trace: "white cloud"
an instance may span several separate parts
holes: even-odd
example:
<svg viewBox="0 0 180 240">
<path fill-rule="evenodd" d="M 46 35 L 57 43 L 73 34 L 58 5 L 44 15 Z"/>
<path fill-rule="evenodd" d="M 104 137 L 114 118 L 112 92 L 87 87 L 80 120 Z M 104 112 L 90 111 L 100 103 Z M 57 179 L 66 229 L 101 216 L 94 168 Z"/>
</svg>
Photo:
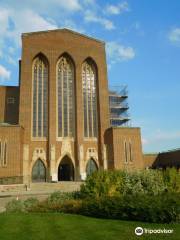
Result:
<svg viewBox="0 0 180 240">
<path fill-rule="evenodd" d="M 6 60 L 9 64 L 14 65 L 16 66 L 18 62 L 16 58 L 15 59 L 10 56 L 7 55 Z"/>
<path fill-rule="evenodd" d="M 24 32 L 30 32 L 44 30 L 48 30 L 57 28 L 57 24 L 50 19 L 47 19 L 43 17 L 37 13 L 29 9 L 30 10 L 24 10 L 26 9 L 21 10 L 7 9 L 0 8 L 0 24 L 1 28 L 0 33 L 0 58 L 4 59 L 6 63 L 13 65 L 17 65 L 18 59 L 17 61 L 17 56 L 14 55 L 17 49 L 20 46 L 21 42 L 21 34 Z M 9 72 L 4 69 L 1 68 L 1 76 L 3 72 L 3 78 L 7 78 Z M 12 44 L 10 48 L 7 44 L 8 40 Z M 13 54 L 14 56 L 12 57 Z M 2 80 L 2 75 L 1 78 Z"/>
<path fill-rule="evenodd" d="M 69 19 L 65 20 L 62 27 L 65 28 L 67 28 L 81 33 L 85 33 L 85 30 L 82 28 L 78 26 L 71 20 L 67 20 Z"/>
<path fill-rule="evenodd" d="M 0 65 L 0 82 L 2 82 L 6 79 L 9 79 L 10 77 L 10 71 L 7 70 L 4 66 Z"/>
<path fill-rule="evenodd" d="M 81 10 L 81 5 L 79 0 L 49 0 L 51 1 L 45 0 L 47 1 L 43 0 L 23 0 L 25 1 L 19 0 L 15 0 L 17 1 L 11 0 L 1 0 L 2 4 L 4 3 L 5 6 L 12 6 L 10 7 L 19 11 L 20 8 L 22 10 L 27 9 L 31 9 L 39 13 L 46 12 L 49 10 L 51 11 L 53 9 L 54 11 L 59 10 L 64 11 L 73 12 Z"/>
<path fill-rule="evenodd" d="M 25 32 L 29 32 L 45 30 L 56 29 L 57 27 L 57 25 L 50 19 L 46 19 L 41 16 L 33 11 L 31 10 L 25 10 L 21 12 L 16 13 L 18 12 L 13 11 L 11 16 L 14 23 L 15 27 L 13 31 L 9 32 L 9 35 L 15 37 L 18 42 L 19 42 L 21 33 Z M 22 20 L 23 18 L 23 22 Z"/>
<path fill-rule="evenodd" d="M 107 54 L 109 58 L 110 58 L 113 63 L 115 62 L 122 61 L 127 61 L 133 59 L 135 56 L 135 52 L 133 48 L 128 46 L 128 47 L 122 45 L 116 42 L 108 42 L 106 46 Z"/>
<path fill-rule="evenodd" d="M 3 36 L 7 32 L 9 24 L 8 25 L 9 17 L 9 10 L 1 8 L 0 9 L 0 24 L 1 28 L 0 32 L 0 36 Z"/>
<path fill-rule="evenodd" d="M 85 14 L 84 18 L 86 22 L 91 22 L 98 23 L 104 26 L 106 28 L 104 29 L 110 30 L 115 29 L 115 27 L 112 21 L 109 20 L 105 18 L 98 16 L 94 13 L 88 10 L 88 11 L 85 12 Z"/>
<path fill-rule="evenodd" d="M 162 142 L 164 146 L 165 144 L 165 143 L 177 141 L 180 141 L 180 131 L 176 131 L 172 130 L 171 132 L 169 129 L 169 131 L 158 129 L 157 130 L 152 133 L 152 132 L 144 137 L 142 137 L 142 143 L 144 147 L 154 145 L 154 147 L 157 146 L 159 146 Z"/>
<path fill-rule="evenodd" d="M 120 3 L 117 5 L 109 5 L 106 7 L 106 11 L 108 14 L 117 15 L 122 13 L 125 12 L 129 11 L 129 6 L 127 2 L 125 1 L 121 3 Z"/>
<path fill-rule="evenodd" d="M 158 130 L 157 131 L 155 134 L 154 138 L 157 140 L 169 140 L 180 139 L 180 131 L 170 131 L 172 132 Z"/>
<path fill-rule="evenodd" d="M 51 4 L 56 4 L 60 7 L 66 9 L 64 10 L 73 11 L 77 11 L 81 9 L 81 6 L 78 0 L 51 0 Z M 44 3 L 44 0 L 43 1 Z"/>
<path fill-rule="evenodd" d="M 142 144 L 144 145 L 148 145 L 149 143 L 149 142 L 146 138 L 142 138 Z"/>
<path fill-rule="evenodd" d="M 31 10 L 16 11 L 12 9 L 10 10 L 4 9 L 0 9 L 0 14 L 2 13 L 1 17 L 0 18 L 0 24 L 2 27 L 2 31 L 0 31 L 1 41 L 1 52 L 5 42 L 5 38 L 13 39 L 16 43 L 20 43 L 20 37 L 21 33 L 26 32 L 38 31 L 43 30 L 48 30 L 57 28 L 57 26 L 55 22 L 52 21 L 54 20 L 43 18 L 42 16 Z M 13 29 L 9 29 L 9 20 L 10 18 L 13 23 Z"/>
<path fill-rule="evenodd" d="M 9 24 L 9 11 L 6 9 L 0 8 L 0 57 L 3 57 L 3 49 L 5 46 L 5 39 L 7 36 Z"/>
<path fill-rule="evenodd" d="M 173 43 L 180 43 L 180 28 L 175 28 L 171 30 L 168 36 L 169 40 Z"/>
</svg>

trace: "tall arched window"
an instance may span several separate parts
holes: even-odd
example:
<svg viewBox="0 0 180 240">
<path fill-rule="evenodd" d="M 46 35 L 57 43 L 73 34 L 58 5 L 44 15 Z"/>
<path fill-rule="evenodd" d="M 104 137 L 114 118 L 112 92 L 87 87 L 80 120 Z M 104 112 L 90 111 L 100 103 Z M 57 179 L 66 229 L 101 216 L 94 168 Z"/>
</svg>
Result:
<svg viewBox="0 0 180 240">
<path fill-rule="evenodd" d="M 46 59 L 42 56 L 41 55 L 37 57 L 36 58 L 33 63 L 33 137 L 47 137 L 48 114 L 48 65 Z"/>
<path fill-rule="evenodd" d="M 97 77 L 96 68 L 94 64 L 90 61 L 85 61 L 82 66 L 82 75 L 83 95 L 83 100 L 84 120 L 84 137 L 97 137 L 97 98 L 96 83 Z"/>
<path fill-rule="evenodd" d="M 74 97 L 74 67 L 72 62 L 68 56 L 64 55 L 59 60 L 57 64 L 57 106 L 58 126 L 58 137 L 73 137 L 74 135 L 74 106 L 75 102 Z"/>
</svg>

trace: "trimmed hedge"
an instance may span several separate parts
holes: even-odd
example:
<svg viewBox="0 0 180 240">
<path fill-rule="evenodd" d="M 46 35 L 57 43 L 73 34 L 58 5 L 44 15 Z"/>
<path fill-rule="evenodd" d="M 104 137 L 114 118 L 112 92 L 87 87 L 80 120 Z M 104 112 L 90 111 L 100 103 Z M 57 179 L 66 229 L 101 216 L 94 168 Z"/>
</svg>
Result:
<svg viewBox="0 0 180 240">
<path fill-rule="evenodd" d="M 154 196 L 146 195 L 138 195 L 134 196 L 130 195 L 126 195 L 119 197 L 105 197 L 97 199 L 87 199 L 83 201 L 80 213 L 84 215 L 101 218 L 119 219 L 123 220 L 140 221 L 148 222 L 161 223 L 180 222 L 180 194 L 175 193 L 173 194 L 163 194 Z"/>
</svg>

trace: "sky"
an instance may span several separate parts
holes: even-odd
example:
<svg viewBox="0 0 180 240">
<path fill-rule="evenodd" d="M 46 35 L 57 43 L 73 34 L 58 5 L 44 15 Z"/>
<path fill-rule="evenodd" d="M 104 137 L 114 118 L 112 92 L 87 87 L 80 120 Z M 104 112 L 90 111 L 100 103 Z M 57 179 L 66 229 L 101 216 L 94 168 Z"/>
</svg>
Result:
<svg viewBox="0 0 180 240">
<path fill-rule="evenodd" d="M 129 110 L 131 117 L 131 125 L 137 127 L 141 127 L 143 150 L 145 152 L 160 152 L 180 147 L 180 13 L 180 0 L 129 0 L 125 1 L 101 0 L 6 0 L 0 0 L 0 85 L 18 85 L 18 61 L 21 57 L 21 32 L 28 32 L 61 28 L 68 28 L 90 36 L 97 38 L 106 42 L 106 53 L 108 68 L 108 80 L 110 86 L 115 86 L 123 84 L 127 84 L 128 88 L 129 102 Z"/>
</svg>

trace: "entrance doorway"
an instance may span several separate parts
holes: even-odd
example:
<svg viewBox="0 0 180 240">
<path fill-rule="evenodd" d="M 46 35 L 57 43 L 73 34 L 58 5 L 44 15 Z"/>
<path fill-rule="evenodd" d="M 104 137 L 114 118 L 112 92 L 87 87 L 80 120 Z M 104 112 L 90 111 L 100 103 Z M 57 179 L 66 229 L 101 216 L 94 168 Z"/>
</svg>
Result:
<svg viewBox="0 0 180 240">
<path fill-rule="evenodd" d="M 32 169 L 32 182 L 45 182 L 46 180 L 46 169 L 44 163 L 40 160 L 42 159 L 38 159 L 35 163 Z"/>
<path fill-rule="evenodd" d="M 74 181 L 74 168 L 73 164 L 71 160 L 68 156 L 65 156 L 61 161 L 58 168 L 58 181 Z"/>
</svg>

